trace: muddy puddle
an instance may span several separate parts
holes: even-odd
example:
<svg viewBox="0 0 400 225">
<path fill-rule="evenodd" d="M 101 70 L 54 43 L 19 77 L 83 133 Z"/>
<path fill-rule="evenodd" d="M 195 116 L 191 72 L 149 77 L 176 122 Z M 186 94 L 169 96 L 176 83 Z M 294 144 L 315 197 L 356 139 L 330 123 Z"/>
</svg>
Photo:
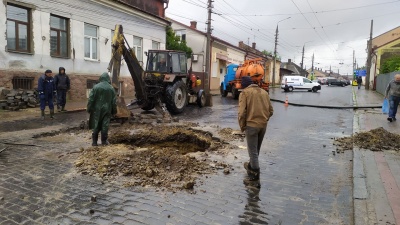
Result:
<svg viewBox="0 0 400 225">
<path fill-rule="evenodd" d="M 361 149 L 366 149 L 374 151 L 392 150 L 399 151 L 400 149 L 400 135 L 388 132 L 388 131 L 381 127 L 365 132 L 361 132 L 354 135 L 348 137 L 344 137 L 335 139 L 334 144 L 337 148 L 338 153 L 342 152 L 346 150 L 353 150 L 353 144 Z"/>
</svg>

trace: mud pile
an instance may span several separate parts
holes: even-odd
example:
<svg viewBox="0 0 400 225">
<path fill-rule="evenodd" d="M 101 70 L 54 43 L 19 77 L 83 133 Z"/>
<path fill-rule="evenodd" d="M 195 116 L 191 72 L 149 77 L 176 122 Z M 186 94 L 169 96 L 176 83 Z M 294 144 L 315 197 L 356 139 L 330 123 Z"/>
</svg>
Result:
<svg viewBox="0 0 400 225">
<path fill-rule="evenodd" d="M 366 149 L 374 151 L 393 150 L 400 151 L 400 135 L 388 132 L 388 131 L 381 127 L 380 128 L 374 129 L 367 132 L 363 132 L 357 133 L 353 136 L 349 137 L 345 137 L 336 139 L 334 143 L 338 148 L 337 151 L 342 152 L 345 150 L 353 150 L 353 144 L 358 147 L 362 149 Z"/>
<path fill-rule="evenodd" d="M 97 175 L 107 180 L 111 180 L 121 176 L 126 186 L 150 186 L 160 188 L 165 188 L 171 190 L 188 189 L 192 189 L 196 182 L 198 176 L 204 174 L 209 174 L 218 169 L 223 169 L 229 167 L 226 165 L 216 167 L 209 161 L 207 153 L 200 153 L 209 150 L 217 149 L 222 146 L 221 142 L 212 136 L 211 133 L 192 129 L 187 127 L 171 126 L 155 126 L 150 129 L 137 129 L 133 130 L 125 129 L 120 129 L 114 132 L 109 140 L 112 145 L 100 147 L 91 147 L 83 150 L 75 165 L 82 174 Z"/>
<path fill-rule="evenodd" d="M 218 134 L 224 139 L 228 141 L 229 141 L 240 139 L 244 139 L 246 135 L 239 130 L 234 130 L 231 128 L 224 128 L 220 130 L 219 130 Z"/>
</svg>

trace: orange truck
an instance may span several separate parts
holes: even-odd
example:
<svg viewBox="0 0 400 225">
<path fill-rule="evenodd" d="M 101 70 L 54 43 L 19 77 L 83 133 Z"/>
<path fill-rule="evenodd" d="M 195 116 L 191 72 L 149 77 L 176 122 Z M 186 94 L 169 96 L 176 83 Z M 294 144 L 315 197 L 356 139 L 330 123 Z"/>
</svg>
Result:
<svg viewBox="0 0 400 225">
<path fill-rule="evenodd" d="M 227 74 L 225 75 L 224 80 L 221 84 L 220 90 L 222 97 L 226 97 L 230 91 L 234 99 L 238 99 L 240 93 L 243 89 L 241 85 L 241 80 L 243 76 L 250 76 L 254 83 L 258 85 L 263 89 L 269 93 L 269 82 L 265 82 L 263 79 L 264 75 L 264 68 L 261 62 L 262 58 L 257 58 L 255 59 L 247 60 L 241 65 L 231 64 L 227 66 Z"/>
</svg>

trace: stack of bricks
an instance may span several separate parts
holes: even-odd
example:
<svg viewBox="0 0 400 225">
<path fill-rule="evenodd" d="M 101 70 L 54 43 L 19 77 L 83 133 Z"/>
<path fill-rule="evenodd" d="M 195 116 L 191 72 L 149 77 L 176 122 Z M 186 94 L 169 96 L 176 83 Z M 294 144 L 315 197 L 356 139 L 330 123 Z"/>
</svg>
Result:
<svg viewBox="0 0 400 225">
<path fill-rule="evenodd" d="M 20 109 L 32 108 L 37 107 L 39 102 L 38 99 L 38 95 L 36 91 L 32 90 L 14 90 L 4 89 L 1 91 L 0 98 L 0 109 L 7 110 L 16 111 Z"/>
</svg>

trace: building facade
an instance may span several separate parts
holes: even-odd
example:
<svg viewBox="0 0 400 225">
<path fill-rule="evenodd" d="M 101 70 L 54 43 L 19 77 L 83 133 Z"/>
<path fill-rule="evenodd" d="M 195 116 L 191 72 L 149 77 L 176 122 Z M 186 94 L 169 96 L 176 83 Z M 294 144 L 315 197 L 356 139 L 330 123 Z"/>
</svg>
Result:
<svg viewBox="0 0 400 225">
<path fill-rule="evenodd" d="M 242 49 L 212 35 L 210 62 L 210 91 L 219 91 L 221 83 L 223 80 L 226 73 L 226 66 L 232 63 L 237 64 L 242 64 L 245 57 L 245 53 Z M 203 78 L 205 73 L 207 36 L 205 32 L 199 31 L 197 28 L 197 22 L 193 21 L 191 22 L 190 26 L 186 25 L 174 20 L 171 20 L 171 25 L 177 36 L 186 41 L 187 45 L 193 50 L 193 56 L 191 60 L 188 60 L 189 68 L 192 64 L 193 72 Z"/>
<path fill-rule="evenodd" d="M 70 76 L 71 86 L 70 99 L 83 99 L 87 97 L 87 93 L 97 81 L 101 73 L 106 72 L 111 56 L 111 41 L 116 23 L 124 26 L 124 34 L 130 47 L 134 49 L 139 62 L 146 62 L 145 50 L 157 48 L 165 50 L 166 32 L 166 27 L 169 23 L 163 18 L 165 11 L 164 5 L 169 1 L 161 0 L 149 0 L 145 1 L 133 0 L 119 0 L 115 1 L 101 0 L 15 0 L 8 0 L 0 2 L 0 24 L 6 24 L 6 26 L 0 26 L 0 33 L 7 34 L 0 39 L 0 87 L 32 89 L 36 87 L 38 78 L 47 69 L 51 69 L 54 73 L 58 73 L 58 67 L 66 67 L 66 73 Z M 122 62 L 120 77 L 121 94 L 125 96 L 134 96 L 133 83 L 126 65 Z M 27 79 L 26 81 L 18 84 L 12 81 L 17 78 Z"/>
<path fill-rule="evenodd" d="M 370 80 L 370 86 L 372 86 L 376 76 L 381 74 L 381 68 L 383 63 L 388 59 L 394 56 L 400 56 L 400 27 L 397 27 L 373 38 L 372 41 L 372 53 L 371 57 Z"/>
</svg>

